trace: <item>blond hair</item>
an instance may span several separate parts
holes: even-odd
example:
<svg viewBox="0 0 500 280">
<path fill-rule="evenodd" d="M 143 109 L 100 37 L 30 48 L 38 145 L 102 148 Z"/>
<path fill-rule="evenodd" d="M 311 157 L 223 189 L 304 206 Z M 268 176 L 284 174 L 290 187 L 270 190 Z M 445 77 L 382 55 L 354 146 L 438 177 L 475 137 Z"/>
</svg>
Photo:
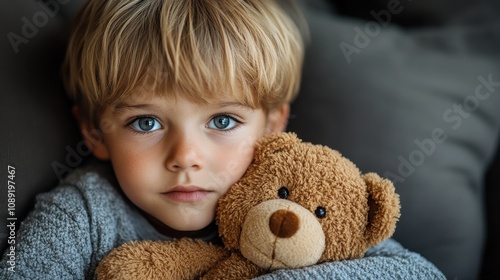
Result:
<svg viewBox="0 0 500 280">
<path fill-rule="evenodd" d="M 122 100 L 139 91 L 155 94 L 168 94 L 201 102 L 209 102 L 229 97 L 254 108 L 272 109 L 286 102 L 291 102 L 297 93 L 299 87 L 304 48 L 299 28 L 276 2 L 269 0 L 186 0 L 182 1 L 166 0 L 159 1 L 125 0 L 88 0 L 75 21 L 66 56 L 64 71 L 67 92 L 88 119 L 95 123 L 106 106 Z"/>
</svg>

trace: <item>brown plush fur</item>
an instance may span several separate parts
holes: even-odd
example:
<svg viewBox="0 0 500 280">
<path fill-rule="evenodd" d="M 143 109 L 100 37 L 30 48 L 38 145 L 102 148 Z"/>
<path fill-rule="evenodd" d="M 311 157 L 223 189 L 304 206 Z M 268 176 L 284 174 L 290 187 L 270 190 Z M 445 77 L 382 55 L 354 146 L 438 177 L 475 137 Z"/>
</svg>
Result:
<svg viewBox="0 0 500 280">
<path fill-rule="evenodd" d="M 221 247 L 212 245 L 199 240 L 187 239 L 181 239 L 175 242 L 159 241 L 133 241 L 119 247 L 106 256 L 97 269 L 96 273 L 99 279 L 192 279 L 200 276 L 209 269 L 217 264 L 217 262 L 229 256 L 229 253 Z"/>
<path fill-rule="evenodd" d="M 240 279 L 251 278 L 275 269 L 299 267 L 322 262 L 349 259 L 362 257 L 368 248 L 379 243 L 393 234 L 400 210 L 399 197 L 395 192 L 393 184 L 374 173 L 362 174 L 356 166 L 337 151 L 324 146 L 303 142 L 291 133 L 279 133 L 264 138 L 257 143 L 254 160 L 241 180 L 235 184 L 219 202 L 216 219 L 225 248 L 212 246 L 202 242 L 187 239 L 171 242 L 136 242 L 127 244 L 115 250 L 103 260 L 98 269 L 99 279 L 117 279 L 121 276 L 129 276 L 135 279 L 191 279 L 203 275 L 202 279 Z"/>
</svg>

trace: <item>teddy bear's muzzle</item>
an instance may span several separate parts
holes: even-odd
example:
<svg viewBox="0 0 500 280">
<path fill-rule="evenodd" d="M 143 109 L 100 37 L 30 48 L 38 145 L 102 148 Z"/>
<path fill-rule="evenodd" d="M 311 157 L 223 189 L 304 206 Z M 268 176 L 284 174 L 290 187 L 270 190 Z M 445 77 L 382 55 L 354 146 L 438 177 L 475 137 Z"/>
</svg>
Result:
<svg viewBox="0 0 500 280">
<path fill-rule="evenodd" d="M 262 268 L 268 270 L 272 270 L 280 268 L 290 268 L 311 265 L 316 263 L 322 256 L 325 246 L 325 236 L 321 226 L 314 214 L 300 205 L 291 201 L 283 199 L 276 199 L 263 202 L 253 207 L 248 213 L 242 226 L 242 230 L 240 238 L 240 249 L 243 256 Z"/>
</svg>

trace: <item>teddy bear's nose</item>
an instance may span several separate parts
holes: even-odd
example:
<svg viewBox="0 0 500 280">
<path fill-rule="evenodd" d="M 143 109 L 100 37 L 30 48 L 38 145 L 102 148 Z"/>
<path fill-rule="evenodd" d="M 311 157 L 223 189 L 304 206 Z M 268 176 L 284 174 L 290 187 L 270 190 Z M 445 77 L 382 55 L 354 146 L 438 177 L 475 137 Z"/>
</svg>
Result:
<svg viewBox="0 0 500 280">
<path fill-rule="evenodd" d="M 296 233 L 299 228 L 299 220 L 298 216 L 294 213 L 290 211 L 286 210 L 278 210 L 271 215 L 269 222 L 269 226 L 272 233 L 278 237 L 283 238 L 288 238 L 292 236 Z"/>
</svg>

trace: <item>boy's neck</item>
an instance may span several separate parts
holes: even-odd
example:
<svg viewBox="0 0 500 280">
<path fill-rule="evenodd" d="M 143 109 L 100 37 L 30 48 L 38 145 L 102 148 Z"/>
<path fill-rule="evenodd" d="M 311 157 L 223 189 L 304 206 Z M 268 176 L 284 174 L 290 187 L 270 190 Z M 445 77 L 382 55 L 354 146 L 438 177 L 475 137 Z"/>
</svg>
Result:
<svg viewBox="0 0 500 280">
<path fill-rule="evenodd" d="M 209 225 L 202 229 L 195 231 L 179 231 L 171 228 L 160 221 L 154 217 L 148 214 L 143 212 L 143 213 L 146 218 L 155 228 L 158 232 L 168 237 L 177 238 L 175 239 L 186 237 L 196 239 L 202 239 L 206 241 L 213 241 L 219 238 L 218 233 L 217 226 L 214 220 Z"/>
</svg>

